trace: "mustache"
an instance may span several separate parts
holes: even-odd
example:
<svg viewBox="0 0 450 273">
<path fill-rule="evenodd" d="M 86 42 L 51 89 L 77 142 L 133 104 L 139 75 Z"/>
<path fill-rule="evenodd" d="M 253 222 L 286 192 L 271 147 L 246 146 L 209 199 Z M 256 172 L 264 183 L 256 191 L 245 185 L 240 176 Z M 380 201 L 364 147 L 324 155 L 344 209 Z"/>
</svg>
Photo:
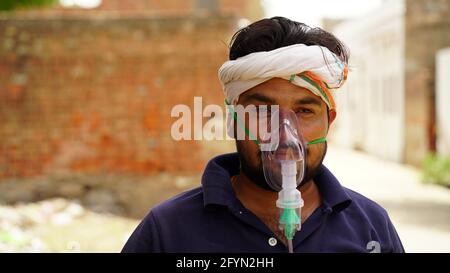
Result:
<svg viewBox="0 0 450 273">
<path fill-rule="evenodd" d="M 284 143 L 280 143 L 276 150 L 281 150 L 286 150 L 290 148 L 293 148 L 296 147 L 292 144 Z M 309 145 L 305 145 L 305 149 L 307 153 L 310 151 Z M 258 152 L 257 153 L 258 157 L 260 157 L 262 153 L 261 151 L 262 150 L 258 148 Z M 300 143 L 297 144 L 300 145 Z M 275 150 L 273 151 L 272 152 L 276 151 Z"/>
<path fill-rule="evenodd" d="M 278 149 L 282 150 L 286 150 L 290 148 L 295 148 L 295 145 L 294 144 L 282 143 L 278 146 Z"/>
</svg>

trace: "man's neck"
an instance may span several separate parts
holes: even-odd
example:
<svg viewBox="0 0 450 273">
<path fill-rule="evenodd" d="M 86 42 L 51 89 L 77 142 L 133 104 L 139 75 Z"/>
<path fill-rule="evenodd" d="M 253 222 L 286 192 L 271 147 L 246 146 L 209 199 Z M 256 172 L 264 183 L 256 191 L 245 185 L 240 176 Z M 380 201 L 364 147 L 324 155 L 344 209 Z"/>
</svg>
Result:
<svg viewBox="0 0 450 273">
<path fill-rule="evenodd" d="M 260 218 L 267 218 L 278 219 L 278 209 L 275 204 L 278 197 L 278 193 L 273 191 L 266 190 L 258 186 L 253 182 L 244 174 L 240 172 L 240 174 L 232 178 L 232 185 L 235 192 L 236 196 L 246 208 Z M 301 217 L 302 221 L 306 220 L 309 216 L 321 203 L 321 196 L 315 183 L 312 179 L 303 184 L 299 189 L 302 195 L 302 199 L 304 200 L 304 206 L 302 209 Z"/>
</svg>

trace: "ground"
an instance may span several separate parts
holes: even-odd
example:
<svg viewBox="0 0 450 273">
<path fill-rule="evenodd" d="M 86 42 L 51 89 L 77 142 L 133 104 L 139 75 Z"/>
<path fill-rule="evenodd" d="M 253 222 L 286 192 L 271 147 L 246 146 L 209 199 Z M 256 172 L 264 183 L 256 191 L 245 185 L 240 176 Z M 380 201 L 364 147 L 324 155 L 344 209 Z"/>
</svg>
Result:
<svg viewBox="0 0 450 273">
<path fill-rule="evenodd" d="M 425 184 L 421 183 L 419 170 L 403 165 L 386 161 L 366 154 L 345 149 L 334 146 L 330 146 L 324 162 L 344 185 L 376 201 L 387 210 L 397 230 L 407 252 L 450 252 L 450 189 L 440 186 Z M 119 252 L 127 239 L 139 222 L 139 219 L 129 218 L 113 214 L 99 213 L 85 207 L 78 201 L 59 198 L 54 198 L 32 203 L 0 206 L 0 252 Z M 164 193 L 155 191 L 155 196 L 164 196 Z M 161 191 L 168 190 L 161 186 Z M 190 187 L 196 185 L 184 185 Z"/>
<path fill-rule="evenodd" d="M 450 189 L 440 186 L 420 183 L 420 171 L 412 167 L 386 161 L 363 153 L 337 147 L 330 146 L 324 164 L 330 168 L 343 185 L 364 195 L 379 203 L 387 210 L 407 252 L 450 252 Z"/>
<path fill-rule="evenodd" d="M 56 198 L 40 202 L 0 207 L 0 247 L 0 252 L 119 252 L 132 231 L 138 223 L 138 219 L 131 219 L 110 214 L 100 214 L 89 210 L 80 205 L 78 201 Z"/>
</svg>

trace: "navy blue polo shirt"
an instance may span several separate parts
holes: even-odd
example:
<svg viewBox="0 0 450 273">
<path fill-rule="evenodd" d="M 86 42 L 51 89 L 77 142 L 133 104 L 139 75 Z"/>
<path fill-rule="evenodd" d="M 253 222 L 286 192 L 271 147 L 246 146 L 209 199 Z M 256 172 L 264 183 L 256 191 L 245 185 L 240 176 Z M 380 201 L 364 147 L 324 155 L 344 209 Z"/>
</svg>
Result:
<svg viewBox="0 0 450 273">
<path fill-rule="evenodd" d="M 281 242 L 277 240 L 275 234 L 256 216 L 244 207 L 236 197 L 230 182 L 230 177 L 239 173 L 239 159 L 237 153 L 217 156 L 209 162 L 202 177 L 202 186 L 180 194 L 154 207 L 145 217 L 135 230 L 121 252 L 254 252 L 263 253 L 288 252 L 288 248 Z M 342 186 L 329 170 L 323 164 L 314 180 L 322 197 L 322 205 L 304 222 L 300 231 L 296 233 L 293 242 L 294 252 L 405 252 L 395 229 L 386 212 L 382 207 L 365 197 Z"/>
</svg>

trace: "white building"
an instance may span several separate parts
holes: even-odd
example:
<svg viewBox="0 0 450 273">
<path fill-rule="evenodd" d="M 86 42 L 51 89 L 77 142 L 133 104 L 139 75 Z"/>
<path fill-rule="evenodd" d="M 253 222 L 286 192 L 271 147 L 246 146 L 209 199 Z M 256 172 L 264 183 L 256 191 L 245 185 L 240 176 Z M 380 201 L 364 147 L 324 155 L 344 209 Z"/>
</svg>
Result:
<svg viewBox="0 0 450 273">
<path fill-rule="evenodd" d="M 342 145 L 363 150 L 381 157 L 398 162 L 404 162 L 405 133 L 405 88 L 404 84 L 405 74 L 405 19 L 405 1 L 398 0 L 385 5 L 365 16 L 341 23 L 332 30 L 334 34 L 346 44 L 350 50 L 351 55 L 350 60 L 348 81 L 343 88 L 335 92 L 338 116 L 331 135 L 333 141 Z"/>
<path fill-rule="evenodd" d="M 438 51 L 436 58 L 436 94 L 437 130 L 437 149 L 439 154 L 446 155 L 450 155 L 450 106 L 449 108 L 450 99 L 450 47 L 445 49 Z"/>
</svg>

